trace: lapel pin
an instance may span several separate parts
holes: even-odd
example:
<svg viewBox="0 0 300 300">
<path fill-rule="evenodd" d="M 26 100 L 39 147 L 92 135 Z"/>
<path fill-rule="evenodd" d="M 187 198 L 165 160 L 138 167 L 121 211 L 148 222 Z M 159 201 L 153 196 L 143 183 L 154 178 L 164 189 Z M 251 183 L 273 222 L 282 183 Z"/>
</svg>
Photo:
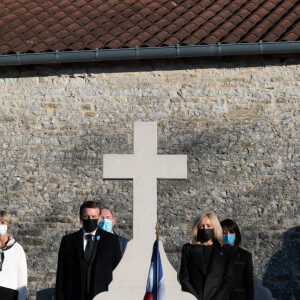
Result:
<svg viewBox="0 0 300 300">
<path fill-rule="evenodd" d="M 101 240 L 100 239 L 100 236 L 97 236 L 97 241 Z"/>
<path fill-rule="evenodd" d="M 220 256 L 223 256 L 224 252 L 222 251 L 219 252 Z"/>
</svg>

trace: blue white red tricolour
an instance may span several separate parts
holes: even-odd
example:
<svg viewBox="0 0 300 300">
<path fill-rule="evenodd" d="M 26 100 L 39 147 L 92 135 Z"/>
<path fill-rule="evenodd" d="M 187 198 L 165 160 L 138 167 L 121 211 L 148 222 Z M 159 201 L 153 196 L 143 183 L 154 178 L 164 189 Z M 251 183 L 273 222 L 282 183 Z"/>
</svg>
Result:
<svg viewBox="0 0 300 300">
<path fill-rule="evenodd" d="M 144 299 L 145 300 L 166 300 L 166 293 L 162 267 L 159 250 L 159 239 L 156 239 L 155 244 L 154 242 L 153 250 L 149 272 L 148 277 L 146 292 Z"/>
</svg>

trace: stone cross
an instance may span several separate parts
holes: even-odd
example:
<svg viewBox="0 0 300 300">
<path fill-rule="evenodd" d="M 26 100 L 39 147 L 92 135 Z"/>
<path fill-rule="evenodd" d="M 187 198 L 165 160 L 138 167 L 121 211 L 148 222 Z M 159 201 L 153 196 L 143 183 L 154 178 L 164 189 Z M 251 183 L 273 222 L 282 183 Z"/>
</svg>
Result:
<svg viewBox="0 0 300 300">
<path fill-rule="evenodd" d="M 150 265 L 153 245 L 156 238 L 155 233 L 155 229 L 157 218 L 157 179 L 185 179 L 187 176 L 187 159 L 186 155 L 157 155 L 157 126 L 155 122 L 134 122 L 134 154 L 110 154 L 104 155 L 103 166 L 103 177 L 107 179 L 133 179 L 133 239 L 128 244 L 124 255 L 120 263 L 113 273 L 113 280 L 109 287 L 109 291 L 96 296 L 93 300 L 142 300 L 145 294 L 148 274 Z M 196 298 L 193 295 L 182 292 L 179 284 L 177 281 L 177 274 L 168 261 L 164 251 L 162 243 L 160 242 L 160 252 L 166 289 L 167 299 L 179 300 L 191 300 Z"/>
<path fill-rule="evenodd" d="M 157 217 L 157 179 L 185 179 L 187 176 L 187 159 L 186 155 L 157 155 L 157 124 L 154 122 L 134 122 L 134 154 L 112 154 L 104 155 L 103 168 L 103 177 L 107 179 L 133 179 L 133 239 L 137 240 L 141 243 L 144 239 L 150 242 L 149 247 L 152 248 L 151 244 L 155 239 L 155 228 Z M 151 228 L 153 232 L 150 236 L 145 236 L 144 228 Z"/>
</svg>

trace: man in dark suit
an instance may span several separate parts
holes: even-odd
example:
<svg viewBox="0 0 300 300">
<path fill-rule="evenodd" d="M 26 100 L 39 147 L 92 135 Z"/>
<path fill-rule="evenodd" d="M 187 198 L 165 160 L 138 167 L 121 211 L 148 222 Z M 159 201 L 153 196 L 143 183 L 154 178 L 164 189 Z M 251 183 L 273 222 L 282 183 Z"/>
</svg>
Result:
<svg viewBox="0 0 300 300">
<path fill-rule="evenodd" d="M 106 231 L 117 235 L 119 240 L 121 253 L 122 257 L 124 253 L 125 252 L 128 241 L 128 239 L 122 236 L 116 234 L 113 230 L 113 228 L 115 224 L 115 219 L 112 214 L 111 210 L 107 208 L 102 208 L 101 211 L 101 215 L 102 219 L 99 225 L 99 227 Z"/>
<path fill-rule="evenodd" d="M 83 227 L 78 231 L 63 237 L 61 243 L 58 256 L 58 262 L 56 284 L 56 300 L 90 300 L 100 293 L 108 290 L 108 286 L 112 280 L 112 272 L 119 262 L 121 258 L 120 247 L 118 237 L 98 228 L 98 225 L 101 220 L 101 208 L 99 202 L 87 201 L 80 206 L 80 217 Z"/>
</svg>

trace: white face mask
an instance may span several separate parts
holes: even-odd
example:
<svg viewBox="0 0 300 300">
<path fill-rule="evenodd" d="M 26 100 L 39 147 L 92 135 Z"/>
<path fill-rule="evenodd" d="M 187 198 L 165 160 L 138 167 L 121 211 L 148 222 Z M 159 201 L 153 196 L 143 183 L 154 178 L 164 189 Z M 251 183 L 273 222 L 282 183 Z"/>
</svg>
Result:
<svg viewBox="0 0 300 300">
<path fill-rule="evenodd" d="M 0 225 L 0 236 L 3 236 L 7 231 L 7 225 Z"/>
</svg>

